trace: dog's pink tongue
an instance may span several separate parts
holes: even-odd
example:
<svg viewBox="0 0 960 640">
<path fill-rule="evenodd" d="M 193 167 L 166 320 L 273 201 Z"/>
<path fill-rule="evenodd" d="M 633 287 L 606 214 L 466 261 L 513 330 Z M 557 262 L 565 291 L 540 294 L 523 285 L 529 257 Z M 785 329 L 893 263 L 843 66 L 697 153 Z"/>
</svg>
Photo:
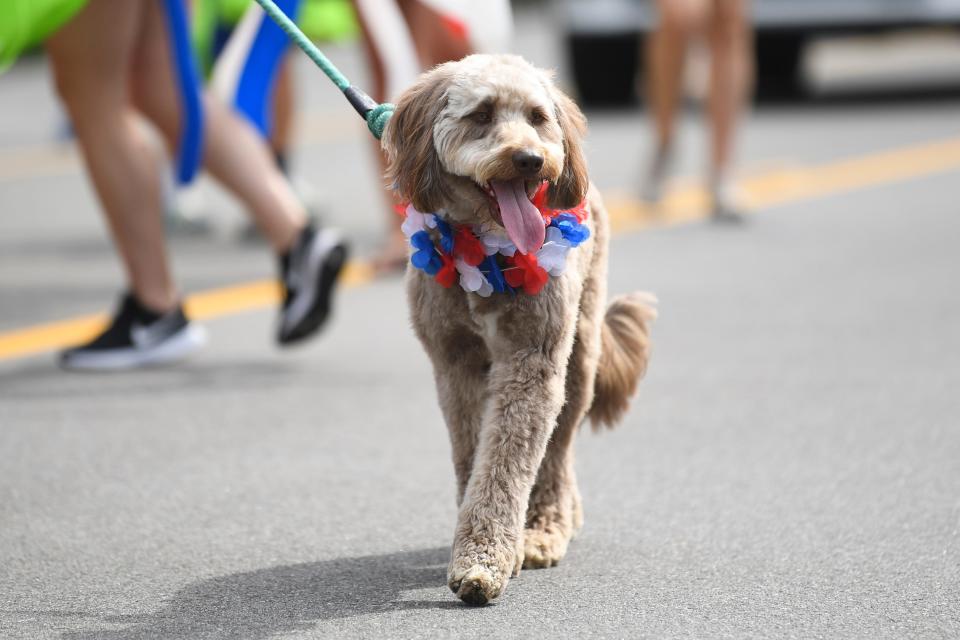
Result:
<svg viewBox="0 0 960 640">
<path fill-rule="evenodd" d="M 491 185 L 496 195 L 504 226 L 510 239 L 521 253 L 527 254 L 539 249 L 543 243 L 545 236 L 545 227 L 543 218 L 540 212 L 528 199 L 523 178 L 510 181 L 491 181 Z"/>
</svg>

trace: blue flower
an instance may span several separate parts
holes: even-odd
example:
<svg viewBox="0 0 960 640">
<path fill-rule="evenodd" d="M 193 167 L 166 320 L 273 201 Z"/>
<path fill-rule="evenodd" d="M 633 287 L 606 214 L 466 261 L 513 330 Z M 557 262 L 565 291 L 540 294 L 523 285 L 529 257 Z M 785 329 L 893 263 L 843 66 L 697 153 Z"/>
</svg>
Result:
<svg viewBox="0 0 960 640">
<path fill-rule="evenodd" d="M 435 275 L 442 266 L 442 260 L 436 251 L 432 240 L 426 231 L 421 230 L 413 234 L 410 239 L 410 243 L 416 250 L 411 256 L 411 262 L 415 267 L 424 271 L 429 275 Z"/>
<path fill-rule="evenodd" d="M 489 281 L 497 293 L 502 293 L 506 291 L 513 291 L 506 281 L 498 264 L 496 255 L 486 256 L 480 267 L 481 272 L 486 273 Z"/>
<path fill-rule="evenodd" d="M 453 256 L 454 242 L 454 236 L 450 224 L 443 220 L 438 216 L 436 216 L 437 229 L 440 231 L 441 236 L 440 243 L 440 247 L 443 253 Z"/>
<path fill-rule="evenodd" d="M 578 221 L 575 215 L 568 213 L 562 213 L 553 218 L 550 225 L 560 230 L 564 239 L 568 241 L 573 248 L 579 245 L 590 237 L 590 231 L 588 227 Z"/>
</svg>

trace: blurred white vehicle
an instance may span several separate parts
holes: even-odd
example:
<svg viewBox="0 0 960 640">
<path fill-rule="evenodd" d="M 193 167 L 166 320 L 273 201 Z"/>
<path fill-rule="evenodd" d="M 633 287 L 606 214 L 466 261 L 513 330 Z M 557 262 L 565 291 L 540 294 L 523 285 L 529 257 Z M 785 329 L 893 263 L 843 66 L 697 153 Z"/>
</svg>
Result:
<svg viewBox="0 0 960 640">
<path fill-rule="evenodd" d="M 802 88 L 801 63 L 803 48 L 811 37 L 824 34 L 848 34 L 930 26 L 960 27 L 960 0 L 752 0 L 752 18 L 756 35 L 757 90 L 762 95 L 788 95 L 796 93 Z M 561 0 L 558 4 L 562 23 L 565 27 L 575 80 L 583 102 L 589 105 L 606 105 L 626 104 L 634 100 L 640 36 L 655 27 L 656 11 L 651 0 Z"/>
</svg>

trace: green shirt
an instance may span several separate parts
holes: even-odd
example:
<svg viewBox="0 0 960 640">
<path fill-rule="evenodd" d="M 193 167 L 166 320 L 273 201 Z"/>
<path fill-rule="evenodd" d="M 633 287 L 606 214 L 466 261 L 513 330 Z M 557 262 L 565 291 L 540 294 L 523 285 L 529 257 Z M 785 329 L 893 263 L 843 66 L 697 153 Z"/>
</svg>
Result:
<svg viewBox="0 0 960 640">
<path fill-rule="evenodd" d="M 0 9 L 0 71 L 4 70 L 24 51 L 39 44 L 69 21 L 84 7 L 88 0 L 4 0 Z"/>
</svg>

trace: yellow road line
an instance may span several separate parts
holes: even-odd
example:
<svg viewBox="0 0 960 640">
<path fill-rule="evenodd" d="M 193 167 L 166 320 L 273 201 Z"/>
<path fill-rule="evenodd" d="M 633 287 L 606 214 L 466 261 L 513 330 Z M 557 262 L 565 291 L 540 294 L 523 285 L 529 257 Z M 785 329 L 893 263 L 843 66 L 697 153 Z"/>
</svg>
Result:
<svg viewBox="0 0 960 640">
<path fill-rule="evenodd" d="M 775 169 L 741 180 L 739 184 L 751 208 L 763 210 L 774 206 L 896 182 L 953 170 L 960 169 L 960 137 L 941 140 L 813 166 Z M 662 203 L 653 208 L 624 193 L 610 192 L 605 197 L 614 230 L 620 232 L 635 230 L 651 225 L 684 223 L 704 218 L 708 212 L 708 198 L 703 189 L 688 182 L 673 188 Z"/>
<path fill-rule="evenodd" d="M 106 314 L 95 314 L 26 328 L 0 334 L 0 360 L 17 358 L 48 351 L 83 342 L 97 333 L 106 323 Z"/>
<path fill-rule="evenodd" d="M 186 315 L 201 320 L 250 311 L 278 304 L 281 299 L 281 290 L 278 282 L 271 278 L 247 283 L 205 291 L 187 296 L 184 302 Z M 368 282 L 373 278 L 373 269 L 366 263 L 353 261 L 347 264 L 341 275 L 340 285 L 347 287 L 359 286 Z"/>
<path fill-rule="evenodd" d="M 960 168 L 960 137 L 924 144 L 808 167 L 777 169 L 744 179 L 740 185 L 752 206 L 758 209 L 920 177 Z M 689 181 L 675 186 L 661 205 L 654 209 L 622 193 L 610 192 L 605 195 L 614 230 L 621 233 L 658 225 L 675 224 L 701 219 L 707 215 L 707 198 L 702 189 Z M 106 315 L 97 314 L 0 333 L 0 361 L 58 349 L 84 341 L 103 327 Z M 185 299 L 186 311 L 193 318 L 208 319 L 271 306 L 278 303 L 280 294 L 278 284 L 270 279 L 195 293 Z M 357 286 L 370 281 L 374 275 L 369 264 L 351 261 L 343 274 L 343 286 Z"/>
</svg>

